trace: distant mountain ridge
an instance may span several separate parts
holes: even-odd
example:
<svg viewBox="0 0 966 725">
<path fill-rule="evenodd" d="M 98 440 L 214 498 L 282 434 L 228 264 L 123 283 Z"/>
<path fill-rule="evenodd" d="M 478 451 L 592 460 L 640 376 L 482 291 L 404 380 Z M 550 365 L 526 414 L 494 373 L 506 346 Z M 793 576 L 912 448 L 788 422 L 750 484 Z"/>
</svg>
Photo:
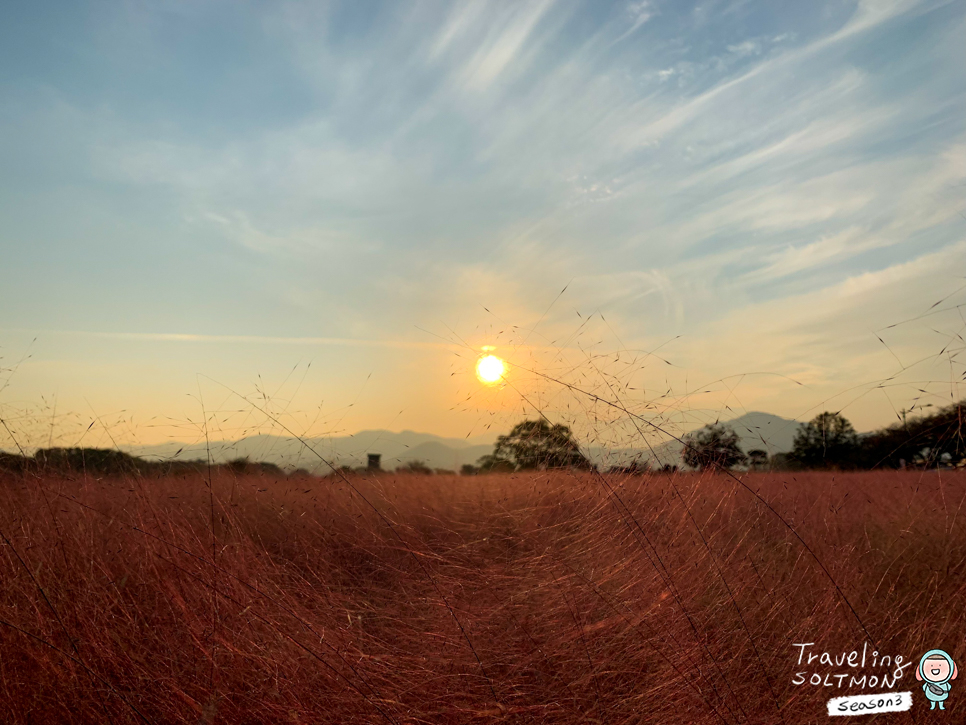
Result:
<svg viewBox="0 0 966 725">
<path fill-rule="evenodd" d="M 793 446 L 794 437 L 801 424 L 796 421 L 761 412 L 750 412 L 733 419 L 716 421 L 734 429 L 738 436 L 741 449 L 746 452 L 756 449 L 765 450 L 769 456 L 790 451 Z M 593 462 L 603 466 L 626 465 L 634 461 L 650 461 L 652 465 L 681 464 L 681 455 L 685 436 L 714 424 L 713 422 L 685 432 L 675 431 L 676 437 L 652 447 L 625 447 L 608 449 L 599 447 L 588 447 L 584 451 Z"/>
<path fill-rule="evenodd" d="M 392 469 L 414 460 L 421 460 L 431 468 L 458 470 L 463 465 L 476 463 L 480 457 L 492 452 L 495 435 L 459 439 L 406 430 L 398 433 L 384 430 L 365 430 L 349 436 L 305 438 L 305 444 L 291 436 L 257 435 L 234 441 L 216 441 L 207 446 L 203 442 L 190 444 L 175 442 L 156 445 L 122 447 L 125 452 L 151 460 L 183 460 L 206 459 L 210 451 L 213 462 L 222 462 L 238 458 L 274 463 L 288 469 L 301 468 L 322 474 L 330 470 L 329 465 L 365 466 L 368 453 L 381 453 L 382 468 Z M 723 423 L 735 429 L 743 451 L 762 449 L 771 454 L 790 451 L 800 423 L 768 413 L 750 412 Z M 679 463 L 682 444 L 673 439 L 652 449 L 632 446 L 611 449 L 595 446 L 586 447 L 585 452 L 593 462 L 603 465 L 626 463 L 634 459 L 655 460 L 659 463 Z"/>
<path fill-rule="evenodd" d="M 776 415 L 762 412 L 750 412 L 729 421 L 723 421 L 726 425 L 730 425 L 740 437 L 742 449 L 746 451 L 758 448 L 766 451 L 771 455 L 777 453 L 791 451 L 795 435 L 802 424 L 794 420 L 786 419 Z"/>
<path fill-rule="evenodd" d="M 262 434 L 243 438 L 236 441 L 215 441 L 207 445 L 202 441 L 189 444 L 177 442 L 146 446 L 132 446 L 122 447 L 125 452 L 151 460 L 181 460 L 204 459 L 210 454 L 213 461 L 219 462 L 240 458 L 275 463 L 286 468 L 301 468 L 320 473 L 329 471 L 329 466 L 364 466 L 369 452 L 382 455 L 382 467 L 391 469 L 413 460 L 421 460 L 431 467 L 456 470 L 465 463 L 474 463 L 480 457 L 492 451 L 492 436 L 478 436 L 465 439 L 451 438 L 406 430 L 398 433 L 384 430 L 365 430 L 350 436 L 305 438 L 300 441 L 294 437 Z"/>
</svg>

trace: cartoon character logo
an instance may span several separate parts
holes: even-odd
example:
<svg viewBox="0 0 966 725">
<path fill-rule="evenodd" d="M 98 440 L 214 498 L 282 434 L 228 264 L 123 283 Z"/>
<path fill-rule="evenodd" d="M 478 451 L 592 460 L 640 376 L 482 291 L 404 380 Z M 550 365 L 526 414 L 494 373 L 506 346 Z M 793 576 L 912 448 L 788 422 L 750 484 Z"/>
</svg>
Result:
<svg viewBox="0 0 966 725">
<path fill-rule="evenodd" d="M 939 709 L 944 710 L 944 702 L 948 697 L 951 686 L 950 681 L 956 678 L 958 674 L 958 670 L 950 655 L 940 649 L 933 649 L 924 654 L 921 659 L 916 674 L 917 680 L 923 681 L 922 688 L 926 697 L 931 703 L 930 709 L 934 710 L 938 703 Z"/>
</svg>

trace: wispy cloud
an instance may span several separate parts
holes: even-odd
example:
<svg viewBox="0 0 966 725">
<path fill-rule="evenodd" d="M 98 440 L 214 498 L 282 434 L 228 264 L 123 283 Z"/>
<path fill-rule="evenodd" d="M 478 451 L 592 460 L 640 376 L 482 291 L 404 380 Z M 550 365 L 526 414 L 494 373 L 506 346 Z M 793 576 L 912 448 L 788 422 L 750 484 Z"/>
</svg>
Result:
<svg viewBox="0 0 966 725">
<path fill-rule="evenodd" d="M 470 90 L 477 92 L 486 90 L 519 57 L 524 46 L 530 38 L 537 24 L 553 5 L 553 0 L 542 0 L 523 5 L 511 16 L 488 33 L 483 44 L 469 60 L 461 72 L 463 84 Z"/>
<path fill-rule="evenodd" d="M 754 40 L 747 40 L 737 44 L 727 46 L 728 51 L 739 56 L 758 55 L 761 53 L 761 46 L 759 42 Z"/>
<path fill-rule="evenodd" d="M 148 5 L 107 22 L 96 9 L 85 15 L 100 44 L 70 57 L 71 42 L 38 47 L 59 63 L 6 64 L 16 82 L 1 88 L 0 136 L 4 261 L 0 276 L 0 304 L 24 326 L 41 330 L 104 329 L 202 329 L 226 332 L 216 336 L 115 336 L 104 340 L 276 345 L 337 345 L 376 350 L 403 343 L 416 325 L 436 331 L 483 330 L 495 319 L 524 328 L 542 317 L 549 298 L 573 279 L 567 299 L 540 322 L 547 339 L 564 338 L 579 314 L 600 309 L 623 341 L 703 335 L 719 324 L 778 326 L 777 310 L 826 298 L 831 306 L 851 304 L 835 291 L 854 281 L 941 257 L 953 273 L 962 236 L 966 96 L 960 69 L 963 7 L 929 0 L 794 4 L 779 14 L 752 2 L 686 4 L 619 1 L 583 4 L 539 0 L 516 3 L 464 2 L 440 10 L 420 3 L 297 3 L 239 10 L 229 30 L 214 6 L 197 5 L 176 15 Z M 763 363 L 783 364 L 782 349 L 817 344 L 800 331 L 756 341 Z"/>
<path fill-rule="evenodd" d="M 118 332 L 78 330 L 46 330 L 14 328 L 5 328 L 0 332 L 19 333 L 28 333 L 49 336 L 67 336 L 84 337 L 109 340 L 166 343 L 201 343 L 257 345 L 294 345 L 403 348 L 460 349 L 460 345 L 443 343 L 400 340 L 371 340 L 344 338 L 318 337 L 292 337 L 253 335 L 222 335 L 183 333 L 164 333 Z"/>
<path fill-rule="evenodd" d="M 630 21 L 630 26 L 614 40 L 611 44 L 616 45 L 636 32 L 642 26 L 652 18 L 654 14 L 654 10 L 652 4 L 649 0 L 639 0 L 641 1 L 629 3 L 626 8 L 626 14 Z"/>
</svg>

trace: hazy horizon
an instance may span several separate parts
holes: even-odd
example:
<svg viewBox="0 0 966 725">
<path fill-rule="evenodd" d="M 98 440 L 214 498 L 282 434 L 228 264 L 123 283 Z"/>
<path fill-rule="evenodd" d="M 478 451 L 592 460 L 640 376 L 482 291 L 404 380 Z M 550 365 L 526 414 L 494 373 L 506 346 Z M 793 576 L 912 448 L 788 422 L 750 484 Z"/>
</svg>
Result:
<svg viewBox="0 0 966 725">
<path fill-rule="evenodd" d="M 888 425 L 904 410 L 961 400 L 966 264 L 966 81 L 961 70 L 966 5 L 942 1 L 774 3 L 569 2 L 521 3 L 290 3 L 266 6 L 212 2 L 68 3 L 55 13 L 33 3 L 9 7 L 0 31 L 0 413 L 20 443 L 151 444 L 207 432 L 229 439 L 279 428 L 259 407 L 301 435 L 341 435 L 366 429 L 415 430 L 456 438 L 507 430 L 530 409 L 601 434 L 589 394 L 613 397 L 680 430 L 756 409 L 803 422 L 825 409 L 842 411 L 860 431 Z M 506 386 L 483 387 L 473 373 L 484 346 L 508 361 Z M 15 445 L 0 429 L 0 449 Z"/>
</svg>

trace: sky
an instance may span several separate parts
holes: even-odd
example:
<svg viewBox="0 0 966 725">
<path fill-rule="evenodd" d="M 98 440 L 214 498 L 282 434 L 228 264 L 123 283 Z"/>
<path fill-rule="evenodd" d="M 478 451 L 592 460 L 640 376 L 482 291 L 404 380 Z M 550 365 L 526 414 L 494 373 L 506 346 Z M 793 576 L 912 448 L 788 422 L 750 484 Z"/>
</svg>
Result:
<svg viewBox="0 0 966 725">
<path fill-rule="evenodd" d="M 256 2 L 122 1 L 7 4 L 0 30 L 0 410 L 0 445 L 149 443 L 202 434 L 227 437 L 281 424 L 300 433 L 342 435 L 363 429 L 416 430 L 463 438 L 503 431 L 533 407 L 586 431 L 606 394 L 639 413 L 687 427 L 757 409 L 804 421 L 824 409 L 841 410 L 861 431 L 894 422 L 902 410 L 963 398 L 966 274 L 966 3 L 961 0 L 618 2 Z M 472 373 L 484 345 L 510 363 L 504 385 L 483 387 Z"/>
</svg>

